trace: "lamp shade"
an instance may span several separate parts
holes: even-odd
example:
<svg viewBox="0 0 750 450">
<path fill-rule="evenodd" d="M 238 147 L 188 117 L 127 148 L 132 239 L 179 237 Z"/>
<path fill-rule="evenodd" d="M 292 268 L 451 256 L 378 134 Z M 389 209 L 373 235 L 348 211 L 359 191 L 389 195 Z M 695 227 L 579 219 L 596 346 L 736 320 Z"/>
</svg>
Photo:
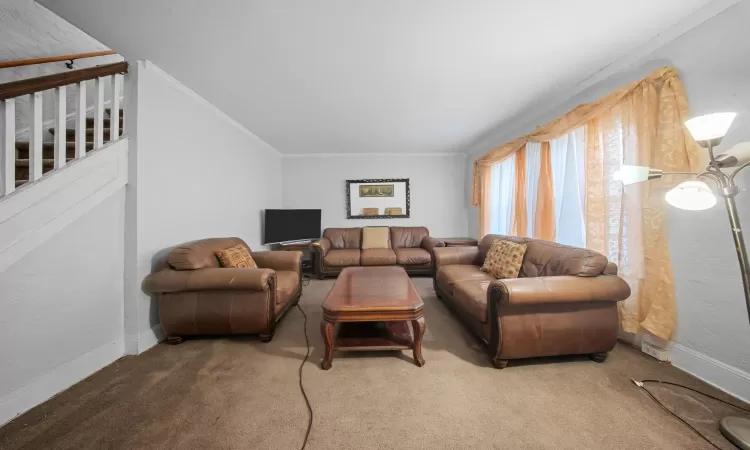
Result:
<svg viewBox="0 0 750 450">
<path fill-rule="evenodd" d="M 625 185 L 628 185 L 638 183 L 649 180 L 661 178 L 663 172 L 659 169 L 651 168 L 647 166 L 627 165 L 622 165 L 619 170 L 614 173 L 613 178 L 620 181 Z"/>
<path fill-rule="evenodd" d="M 701 181 L 695 180 L 690 180 L 681 183 L 666 193 L 665 200 L 671 205 L 680 209 L 697 211 L 709 209 L 715 205 L 717 200 L 714 194 L 707 184 Z"/>
<path fill-rule="evenodd" d="M 723 138 L 727 132 L 737 113 L 729 112 L 715 113 L 692 118 L 685 122 L 685 125 L 688 129 L 693 137 L 697 141 L 706 141 Z"/>
<path fill-rule="evenodd" d="M 614 179 L 621 181 L 625 185 L 627 185 L 647 181 L 649 173 L 649 167 L 645 166 L 627 165 L 622 165 L 620 169 L 614 173 Z"/>
</svg>

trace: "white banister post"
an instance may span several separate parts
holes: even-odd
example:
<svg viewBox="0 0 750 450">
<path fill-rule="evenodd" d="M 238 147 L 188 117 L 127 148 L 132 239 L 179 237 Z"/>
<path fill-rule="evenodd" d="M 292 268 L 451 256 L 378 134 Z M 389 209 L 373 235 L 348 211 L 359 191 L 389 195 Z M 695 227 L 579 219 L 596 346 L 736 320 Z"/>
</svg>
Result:
<svg viewBox="0 0 750 450">
<path fill-rule="evenodd" d="M 95 79 L 94 118 L 94 149 L 100 149 L 103 145 L 103 140 L 104 132 L 103 128 L 104 104 L 104 85 L 102 76 Z"/>
<path fill-rule="evenodd" d="M 0 196 L 10 195 L 15 189 L 15 157 L 16 153 L 15 144 L 15 99 L 9 99 L 5 100 L 0 100 L 0 176 L 1 180 L 0 185 Z"/>
<path fill-rule="evenodd" d="M 66 101 L 67 99 L 65 86 L 61 86 L 54 89 L 55 103 L 55 107 L 54 160 L 54 168 L 57 169 L 65 166 L 67 158 L 67 150 L 66 145 L 67 141 L 66 120 Z"/>
<path fill-rule="evenodd" d="M 110 141 L 114 141 L 118 139 L 120 135 L 120 94 L 122 83 L 122 76 L 118 74 L 113 75 L 111 111 L 110 118 Z"/>
<path fill-rule="evenodd" d="M 81 158 L 86 155 L 86 85 L 85 81 L 77 83 L 76 113 L 75 136 L 75 147 L 76 145 L 75 156 L 76 159 Z"/>
<path fill-rule="evenodd" d="M 34 181 L 40 179 L 43 173 L 42 156 L 43 146 L 43 92 L 36 92 L 31 95 L 31 118 L 30 133 L 29 156 L 29 180 Z"/>
</svg>

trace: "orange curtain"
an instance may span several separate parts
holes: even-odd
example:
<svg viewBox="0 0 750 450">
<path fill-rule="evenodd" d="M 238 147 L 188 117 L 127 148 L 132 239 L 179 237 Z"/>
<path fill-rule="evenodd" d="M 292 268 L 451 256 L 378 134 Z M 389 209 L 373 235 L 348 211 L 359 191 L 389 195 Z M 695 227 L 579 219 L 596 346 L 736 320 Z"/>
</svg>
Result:
<svg viewBox="0 0 750 450">
<path fill-rule="evenodd" d="M 550 141 L 543 141 L 541 145 L 540 159 L 541 163 L 537 193 L 535 212 L 533 237 L 545 240 L 554 241 L 556 233 L 555 224 L 556 226 L 554 193 L 554 189 L 552 173 L 551 152 Z"/>
<path fill-rule="evenodd" d="M 517 236 L 526 236 L 528 227 L 526 187 L 526 147 L 525 145 L 515 154 L 515 183 L 516 181 L 514 204 L 513 216 L 511 224 L 511 234 Z"/>
<path fill-rule="evenodd" d="M 528 134 L 496 148 L 474 161 L 472 189 L 472 205 L 477 206 L 480 212 L 480 236 L 487 234 L 488 224 L 484 210 L 489 203 L 489 183 L 491 166 L 516 153 L 522 149 L 528 141 L 540 142 L 553 140 L 585 124 L 614 107 L 637 88 L 644 85 L 669 84 L 675 85 L 680 81 L 675 68 L 665 67 L 656 70 L 643 79 L 625 86 L 596 101 L 580 105 L 562 116 L 540 127 Z M 684 96 L 678 102 L 686 103 Z"/>
<path fill-rule="evenodd" d="M 689 115 L 681 81 L 676 77 L 657 83 L 645 83 L 635 87 L 618 105 L 586 123 L 586 207 L 587 247 L 605 254 L 610 260 L 618 265 L 619 273 L 631 286 L 631 297 L 618 304 L 622 330 L 635 333 L 645 330 L 662 339 L 668 340 L 676 327 L 675 290 L 664 222 L 666 210 L 665 193 L 682 179 L 672 177 L 626 186 L 614 179 L 614 173 L 622 163 L 655 167 L 666 171 L 687 172 L 696 171 L 699 166 L 697 147 L 683 126 Z"/>
</svg>

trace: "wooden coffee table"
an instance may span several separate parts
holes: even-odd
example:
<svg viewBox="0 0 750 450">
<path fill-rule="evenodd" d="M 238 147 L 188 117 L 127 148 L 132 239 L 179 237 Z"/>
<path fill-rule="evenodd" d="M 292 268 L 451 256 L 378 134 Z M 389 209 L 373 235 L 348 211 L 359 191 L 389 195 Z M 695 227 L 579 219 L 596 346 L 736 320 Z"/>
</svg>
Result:
<svg viewBox="0 0 750 450">
<path fill-rule="evenodd" d="M 321 333 L 325 342 L 325 355 L 321 365 L 324 370 L 331 369 L 334 351 L 413 350 L 413 355 L 416 365 L 420 367 L 425 363 L 421 353 L 422 340 L 426 327 L 423 311 L 423 302 L 404 269 L 397 266 L 386 267 L 350 267 L 342 270 L 322 305 L 323 317 L 321 324 Z M 411 322 L 413 332 L 409 329 L 408 322 Z"/>
</svg>

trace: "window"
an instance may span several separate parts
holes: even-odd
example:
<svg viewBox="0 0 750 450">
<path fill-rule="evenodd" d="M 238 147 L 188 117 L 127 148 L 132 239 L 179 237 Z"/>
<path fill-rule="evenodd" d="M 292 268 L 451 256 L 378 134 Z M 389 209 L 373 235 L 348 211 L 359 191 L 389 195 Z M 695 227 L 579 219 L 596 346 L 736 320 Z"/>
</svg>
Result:
<svg viewBox="0 0 750 450">
<path fill-rule="evenodd" d="M 583 127 L 550 142 L 550 152 L 554 191 L 556 241 L 568 245 L 585 247 L 586 236 L 584 223 L 585 187 L 585 133 Z M 510 157 L 492 166 L 491 172 L 490 219 L 490 233 L 508 235 L 514 234 L 511 228 L 515 210 L 514 206 L 516 180 L 516 158 Z M 535 236 L 533 231 L 538 190 L 538 183 L 541 170 L 541 143 L 529 142 L 526 146 L 525 158 L 526 180 L 527 226 L 524 235 L 530 237 Z"/>
</svg>

